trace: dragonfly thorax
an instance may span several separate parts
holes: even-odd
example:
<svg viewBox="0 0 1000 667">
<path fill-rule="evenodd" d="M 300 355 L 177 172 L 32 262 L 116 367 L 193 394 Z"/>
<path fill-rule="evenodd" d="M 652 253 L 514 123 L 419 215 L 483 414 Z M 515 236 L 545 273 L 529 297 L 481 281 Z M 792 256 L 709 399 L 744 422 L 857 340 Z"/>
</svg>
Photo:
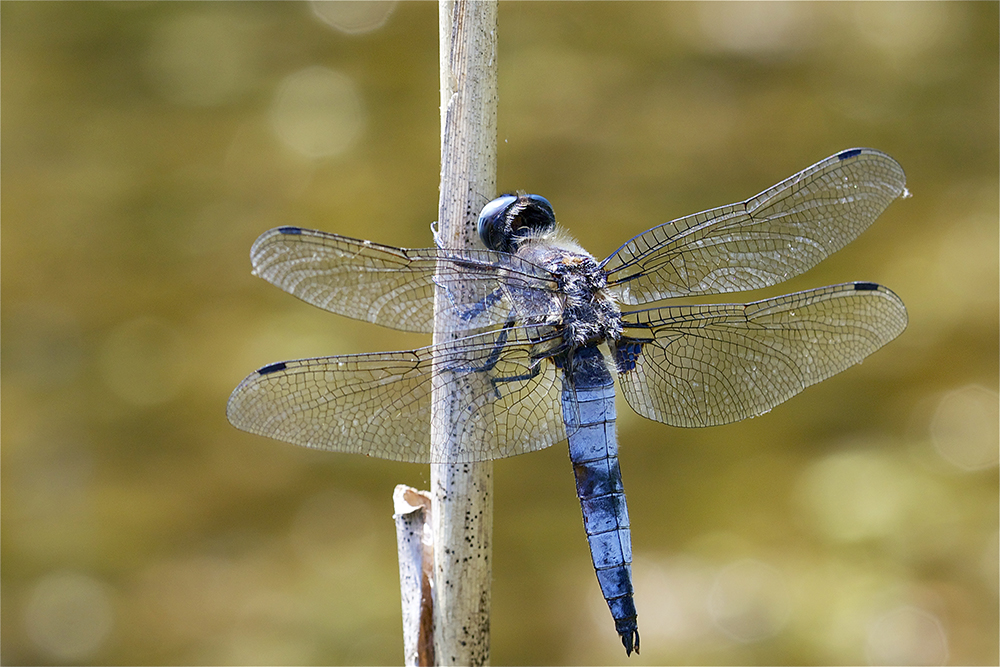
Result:
<svg viewBox="0 0 1000 667">
<path fill-rule="evenodd" d="M 555 234 L 537 242 L 527 242 L 518 249 L 517 255 L 548 270 L 555 279 L 555 292 L 559 300 L 559 311 L 557 320 L 554 324 L 561 332 L 563 347 L 571 349 L 607 341 L 617 341 L 622 332 L 621 311 L 607 287 L 606 275 L 594 258 L 572 241 Z"/>
</svg>

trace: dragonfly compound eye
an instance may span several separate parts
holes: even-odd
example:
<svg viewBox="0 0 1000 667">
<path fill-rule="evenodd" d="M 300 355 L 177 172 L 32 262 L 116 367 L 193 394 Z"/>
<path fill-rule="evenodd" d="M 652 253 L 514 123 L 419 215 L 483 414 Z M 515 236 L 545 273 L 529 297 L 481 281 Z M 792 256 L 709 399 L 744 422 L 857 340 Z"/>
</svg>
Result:
<svg viewBox="0 0 1000 667">
<path fill-rule="evenodd" d="M 508 209 L 517 202 L 517 196 L 506 194 L 492 200 L 483 207 L 477 222 L 478 232 L 482 241 L 487 248 L 494 250 L 500 250 L 504 244 L 504 222 Z"/>
<path fill-rule="evenodd" d="M 510 253 L 515 252 L 520 241 L 529 236 L 542 234 L 552 231 L 555 227 L 555 218 L 553 210 L 547 199 L 538 195 L 525 194 L 517 195 L 506 194 L 491 201 L 483 208 L 478 220 L 478 229 L 480 237 L 487 248 Z"/>
</svg>

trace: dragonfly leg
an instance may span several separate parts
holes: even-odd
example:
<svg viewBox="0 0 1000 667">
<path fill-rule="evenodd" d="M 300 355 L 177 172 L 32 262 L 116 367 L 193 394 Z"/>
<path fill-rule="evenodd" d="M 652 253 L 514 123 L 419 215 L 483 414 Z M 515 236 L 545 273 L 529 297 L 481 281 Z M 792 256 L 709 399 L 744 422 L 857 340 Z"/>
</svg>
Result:
<svg viewBox="0 0 1000 667">
<path fill-rule="evenodd" d="M 500 399 L 499 385 L 509 382 L 516 382 L 529 380 L 538 376 L 541 370 L 540 364 L 536 363 L 532 363 L 529 372 L 523 374 L 511 376 L 502 376 L 490 379 L 490 381 L 497 399 Z"/>
<path fill-rule="evenodd" d="M 468 323 L 483 314 L 492 306 L 501 301 L 503 294 L 502 290 L 498 288 L 494 290 L 480 301 L 457 308 L 458 318 L 462 321 Z"/>
<path fill-rule="evenodd" d="M 511 316 L 501 330 L 489 355 L 480 365 L 461 366 L 449 368 L 452 373 L 487 373 L 495 369 L 502 351 L 506 345 L 509 332 L 515 324 L 516 320 Z M 495 398 L 500 399 L 499 385 L 509 382 L 516 382 L 529 380 L 538 376 L 541 370 L 540 366 L 537 362 L 537 359 L 533 359 L 529 371 L 525 373 L 516 375 L 501 376 L 490 378 L 490 382 Z"/>
</svg>

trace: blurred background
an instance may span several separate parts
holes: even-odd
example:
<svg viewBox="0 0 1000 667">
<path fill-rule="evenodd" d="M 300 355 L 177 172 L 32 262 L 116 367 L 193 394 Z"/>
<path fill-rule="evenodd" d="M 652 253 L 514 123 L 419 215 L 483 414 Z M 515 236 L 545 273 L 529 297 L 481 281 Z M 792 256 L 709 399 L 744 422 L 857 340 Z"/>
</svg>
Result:
<svg viewBox="0 0 1000 667">
<path fill-rule="evenodd" d="M 250 275 L 249 245 L 275 225 L 301 225 L 411 248 L 431 245 L 439 169 L 437 6 L 433 3 L 5 3 L 0 4 L 2 237 L 2 562 L 0 662 L 11 664 L 386 664 L 403 660 L 391 492 L 398 482 L 427 488 L 427 467 L 305 450 L 236 431 L 224 418 L 228 394 L 253 368 L 287 358 L 420 347 L 428 339 L 354 322 L 309 307 Z M 538 3 L 502 4 L 499 31 L 499 189 L 543 193 L 583 245 L 602 258 L 635 234 L 672 218 L 744 199 L 842 148 L 875 146 L 903 163 L 913 198 L 896 201 L 868 232 L 817 268 L 776 288 L 735 297 L 746 301 L 832 283 L 868 279 L 889 285 L 909 306 L 910 328 L 865 363 L 806 391 L 761 418 L 721 428 L 684 431 L 645 421 L 620 404 L 621 463 L 629 497 L 642 654 L 628 664 L 997 664 L 998 658 L 998 3 Z M 492 661 L 497 664 L 614 664 L 626 659 L 594 577 L 565 446 L 496 463 Z"/>
</svg>

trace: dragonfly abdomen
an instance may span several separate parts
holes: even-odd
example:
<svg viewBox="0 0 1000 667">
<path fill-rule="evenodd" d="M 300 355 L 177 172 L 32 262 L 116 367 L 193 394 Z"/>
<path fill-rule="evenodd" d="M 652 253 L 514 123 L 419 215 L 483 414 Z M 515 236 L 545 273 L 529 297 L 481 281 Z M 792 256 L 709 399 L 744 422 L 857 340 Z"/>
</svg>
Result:
<svg viewBox="0 0 1000 667">
<path fill-rule="evenodd" d="M 640 650 L 631 576 L 631 546 L 628 513 L 617 453 L 615 398 L 613 380 L 603 355 L 595 345 L 576 349 L 566 371 L 562 393 L 562 408 L 568 436 L 570 458 L 573 466 L 585 527 L 598 580 L 627 653 Z"/>
</svg>

